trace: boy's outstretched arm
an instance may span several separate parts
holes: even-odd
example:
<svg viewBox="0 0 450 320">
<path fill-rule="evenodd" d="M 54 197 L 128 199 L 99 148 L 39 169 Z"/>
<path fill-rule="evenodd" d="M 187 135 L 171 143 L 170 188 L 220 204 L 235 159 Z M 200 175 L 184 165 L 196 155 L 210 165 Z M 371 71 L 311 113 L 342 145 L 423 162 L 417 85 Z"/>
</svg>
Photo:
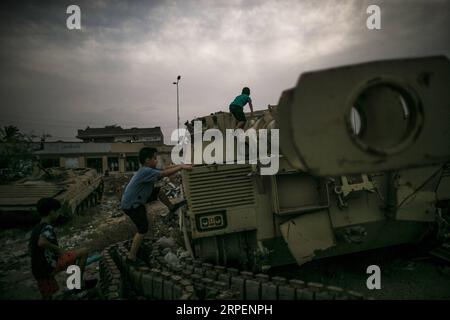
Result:
<svg viewBox="0 0 450 320">
<path fill-rule="evenodd" d="M 161 170 L 160 177 L 166 177 L 171 175 L 183 169 L 191 170 L 192 166 L 191 164 L 179 164 L 181 165 L 176 165 L 162 171 Z"/>
<path fill-rule="evenodd" d="M 165 169 L 165 170 L 173 168 L 177 166 L 178 165 L 168 165 L 170 166 L 166 166 Z"/>
<path fill-rule="evenodd" d="M 251 112 L 251 116 L 253 116 L 253 108 L 252 103 L 253 102 L 249 101 L 249 105 Z"/>
<path fill-rule="evenodd" d="M 53 251 L 60 255 L 63 253 L 63 250 L 59 247 L 56 245 L 52 243 L 46 238 L 42 236 L 40 236 L 38 242 L 38 246 L 44 248 L 44 249 L 48 249 Z"/>
</svg>

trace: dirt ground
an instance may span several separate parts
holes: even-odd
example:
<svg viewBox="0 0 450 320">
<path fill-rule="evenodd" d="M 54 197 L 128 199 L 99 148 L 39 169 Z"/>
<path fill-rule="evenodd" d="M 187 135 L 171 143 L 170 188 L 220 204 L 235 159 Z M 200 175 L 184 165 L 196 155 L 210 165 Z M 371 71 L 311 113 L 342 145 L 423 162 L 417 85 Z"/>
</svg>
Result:
<svg viewBox="0 0 450 320">
<path fill-rule="evenodd" d="M 282 267 L 271 270 L 271 273 L 278 274 L 291 278 L 298 278 L 305 281 L 320 282 L 326 285 L 338 286 L 348 290 L 353 290 L 375 299 L 402 300 L 408 299 L 412 300 L 423 299 L 450 299 L 450 264 L 426 254 L 418 254 L 414 247 L 406 245 L 373 250 L 354 254 L 319 260 L 308 263 L 301 267 L 295 266 Z M 369 290 L 365 284 L 370 274 L 365 273 L 369 265 L 376 265 L 380 267 L 381 275 L 381 289 Z"/>
<path fill-rule="evenodd" d="M 354 290 L 377 299 L 450 299 L 450 269 L 449 264 L 425 254 L 418 255 L 412 247 L 402 246 L 377 250 L 311 262 L 301 267 L 293 266 L 272 269 L 269 273 L 310 281 L 321 282 L 327 285 L 339 286 L 349 290 Z M 67 249 L 83 246 L 88 248 L 91 255 L 98 253 L 106 246 L 133 237 L 135 230 L 129 218 L 122 214 L 119 208 L 119 193 L 112 192 L 104 196 L 101 203 L 56 229 L 60 246 Z M 28 299 L 41 299 L 30 269 L 30 260 L 27 249 L 31 228 L 0 230 L 0 242 L 3 243 L 0 256 L 0 299 L 5 300 Z M 179 245 L 183 244 L 175 225 L 167 226 L 163 217 L 169 210 L 159 202 L 155 202 L 149 206 L 149 217 L 153 222 L 153 228 L 147 237 L 173 237 Z M 366 268 L 373 263 L 381 268 L 381 290 L 368 290 L 366 286 L 367 277 Z M 98 262 L 86 267 L 86 278 L 98 278 Z M 65 287 L 66 273 L 60 273 L 57 278 L 61 288 Z"/>
</svg>

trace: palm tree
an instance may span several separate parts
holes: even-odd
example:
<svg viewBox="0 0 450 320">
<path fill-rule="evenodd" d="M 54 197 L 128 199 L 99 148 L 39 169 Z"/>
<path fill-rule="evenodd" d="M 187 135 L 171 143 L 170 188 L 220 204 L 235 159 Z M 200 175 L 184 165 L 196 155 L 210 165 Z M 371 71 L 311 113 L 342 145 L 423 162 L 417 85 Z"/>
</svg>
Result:
<svg viewBox="0 0 450 320">
<path fill-rule="evenodd" d="M 2 127 L 4 128 L 0 128 L 0 141 L 3 142 L 15 142 L 22 139 L 24 135 L 22 135 L 17 127 L 12 125 L 11 125 L 6 126 Z"/>
<path fill-rule="evenodd" d="M 0 181 L 11 181 L 25 176 L 31 172 L 33 161 L 33 152 L 31 143 L 32 141 L 31 137 L 25 134 L 21 133 L 17 126 L 9 125 L 0 129 Z"/>
</svg>

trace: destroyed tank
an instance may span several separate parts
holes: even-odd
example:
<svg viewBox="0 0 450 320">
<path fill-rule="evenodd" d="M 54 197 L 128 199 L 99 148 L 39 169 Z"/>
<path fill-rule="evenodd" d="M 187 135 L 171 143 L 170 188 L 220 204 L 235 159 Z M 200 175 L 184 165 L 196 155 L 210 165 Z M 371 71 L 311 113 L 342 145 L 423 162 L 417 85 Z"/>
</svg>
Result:
<svg viewBox="0 0 450 320">
<path fill-rule="evenodd" d="M 269 143 L 274 143 L 274 128 L 279 130 L 279 157 L 276 151 L 268 156 L 279 160 L 279 170 L 273 175 L 260 174 L 264 166 L 258 158 L 257 163 L 236 163 L 238 151 L 234 146 L 231 160 L 224 164 L 204 161 L 183 172 L 183 189 L 188 206 L 180 216 L 180 225 L 184 233 L 186 247 L 200 260 L 220 265 L 235 266 L 256 270 L 294 263 L 301 265 L 313 260 L 406 243 L 417 243 L 428 236 L 438 239 L 448 224 L 448 212 L 450 196 L 450 62 L 444 56 L 370 62 L 301 74 L 296 86 L 283 92 L 278 103 L 248 119 L 245 129 L 269 129 Z M 228 112 L 219 112 L 195 119 L 201 122 L 199 133 L 194 130 L 194 122 L 187 123 L 190 141 L 203 134 L 208 129 L 216 129 L 225 136 L 227 129 L 234 129 L 237 123 Z M 200 151 L 211 151 L 211 137 L 208 141 L 202 141 Z M 190 156 L 193 160 L 195 151 L 193 147 Z"/>
<path fill-rule="evenodd" d="M 89 207 L 95 205 L 101 197 L 103 190 L 103 183 L 102 176 L 97 173 L 95 169 L 82 168 L 78 169 L 73 169 L 58 167 L 53 168 L 41 169 L 36 169 L 32 175 L 10 184 L 0 185 L 0 225 L 3 227 L 26 224 L 35 223 L 40 219 L 36 210 L 36 205 L 39 199 L 43 197 L 52 197 L 59 200 L 63 206 L 60 211 L 62 219 L 81 213 Z"/>
</svg>

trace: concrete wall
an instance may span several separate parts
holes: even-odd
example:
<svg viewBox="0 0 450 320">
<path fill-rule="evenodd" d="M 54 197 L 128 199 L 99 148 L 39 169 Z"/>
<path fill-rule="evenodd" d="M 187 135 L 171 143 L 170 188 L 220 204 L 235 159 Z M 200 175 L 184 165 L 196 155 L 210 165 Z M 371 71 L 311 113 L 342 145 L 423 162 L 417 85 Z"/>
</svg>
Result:
<svg viewBox="0 0 450 320">
<path fill-rule="evenodd" d="M 45 142 L 44 145 L 44 149 L 35 152 L 36 155 L 47 154 L 70 154 L 93 153 L 106 153 L 111 152 L 111 143 L 95 143 L 73 142 Z"/>
</svg>

